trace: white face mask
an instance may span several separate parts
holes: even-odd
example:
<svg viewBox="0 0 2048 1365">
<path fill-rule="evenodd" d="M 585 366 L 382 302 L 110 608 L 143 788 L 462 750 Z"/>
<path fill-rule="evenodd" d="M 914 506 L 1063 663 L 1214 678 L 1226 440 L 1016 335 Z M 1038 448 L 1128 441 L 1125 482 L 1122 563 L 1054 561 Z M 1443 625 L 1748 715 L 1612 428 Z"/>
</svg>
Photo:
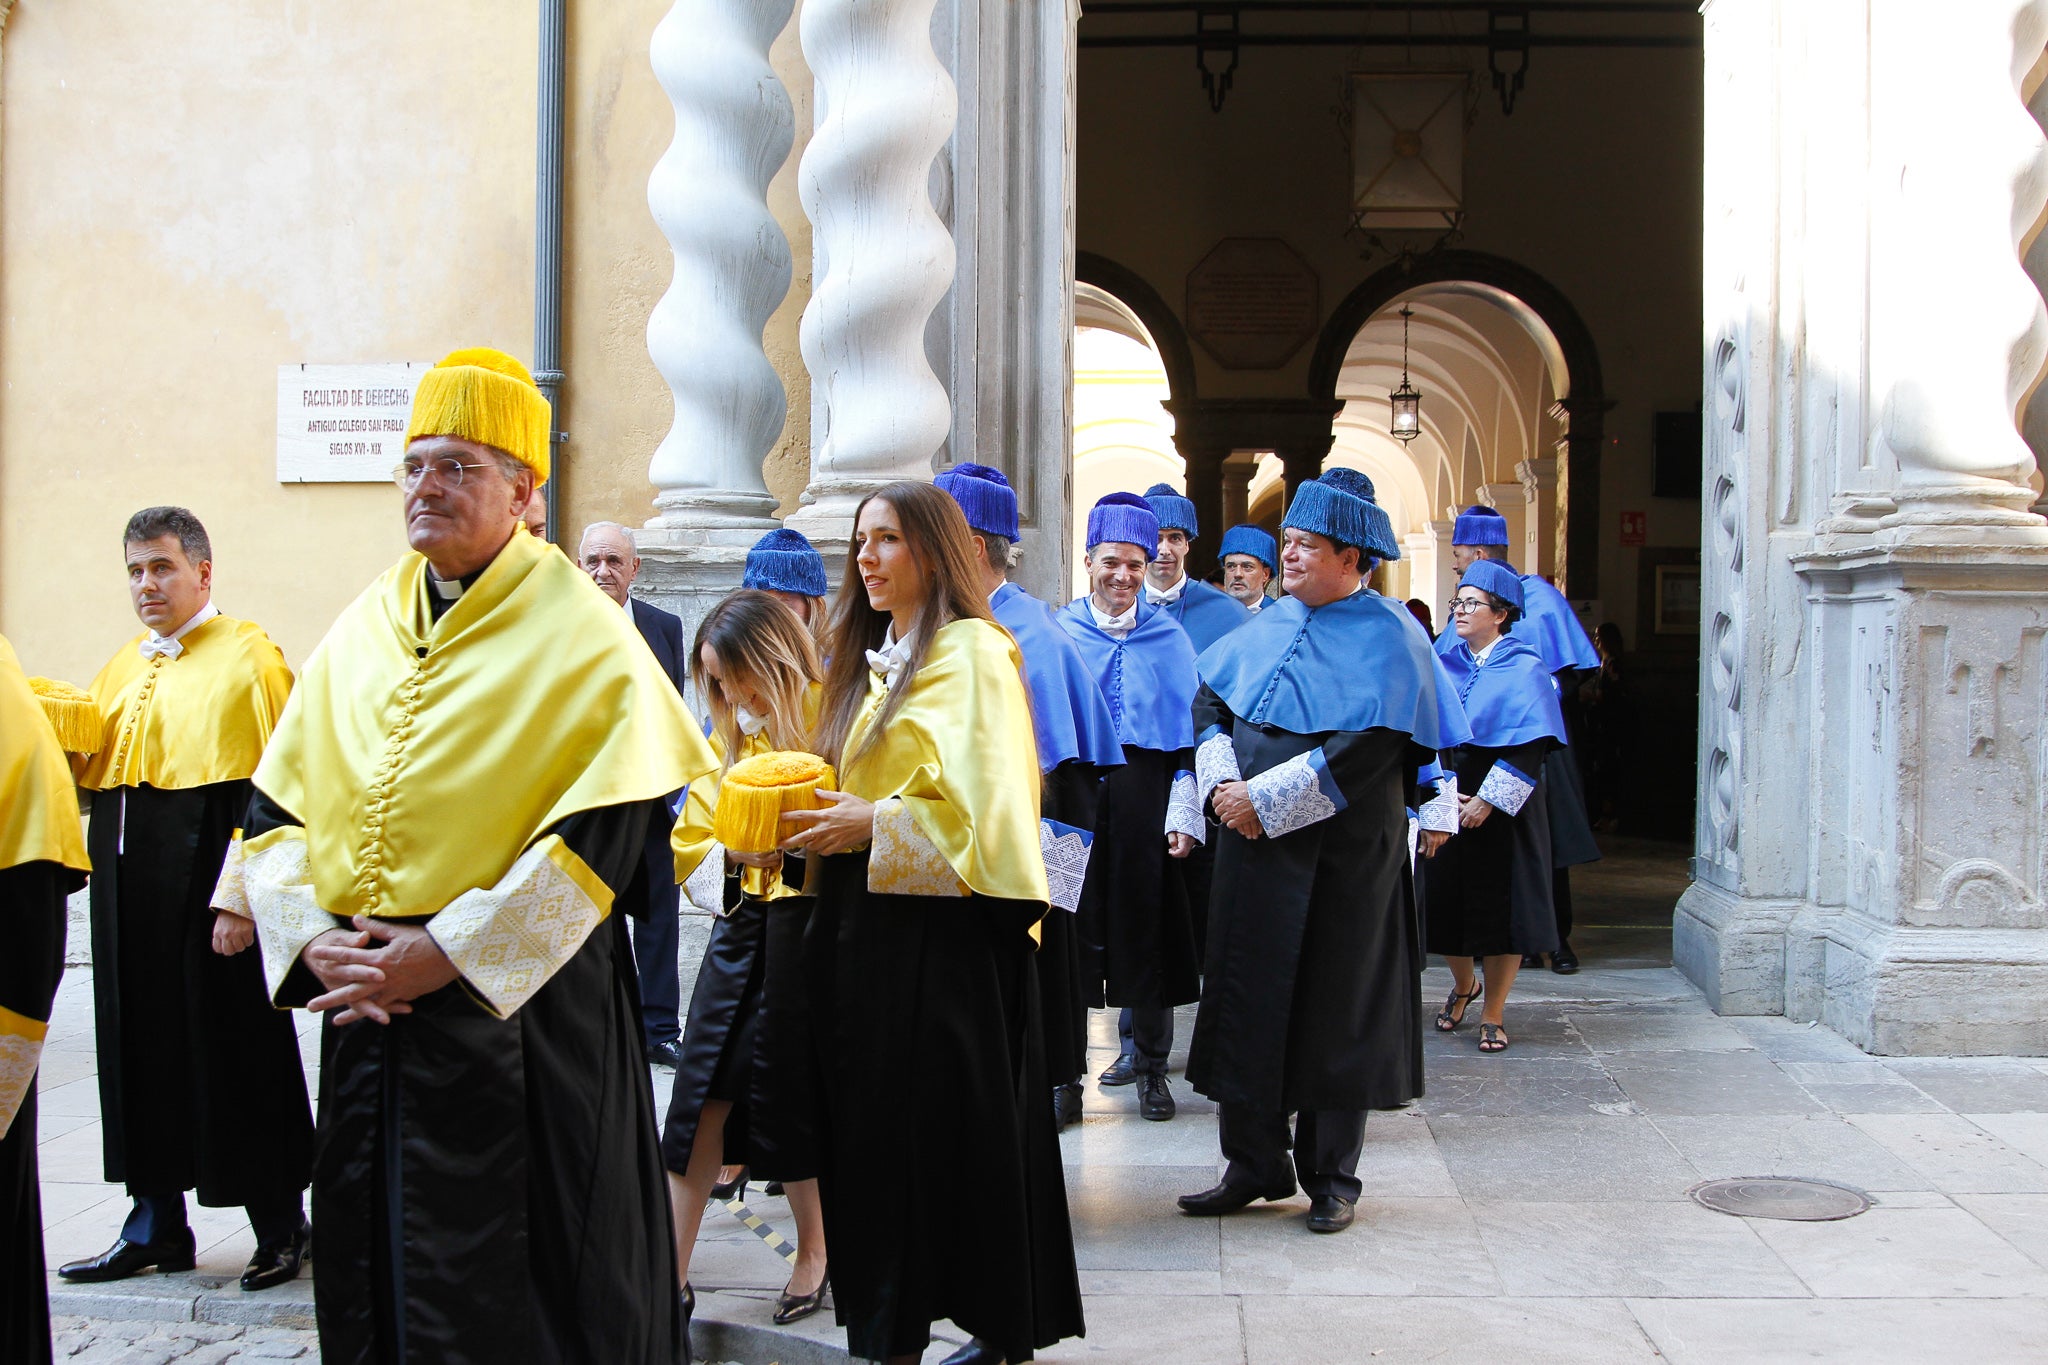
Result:
<svg viewBox="0 0 2048 1365">
<path fill-rule="evenodd" d="M 742 703 L 735 706 L 735 720 L 742 734 L 749 737 L 759 734 L 766 726 L 768 718 L 754 713 Z"/>
</svg>

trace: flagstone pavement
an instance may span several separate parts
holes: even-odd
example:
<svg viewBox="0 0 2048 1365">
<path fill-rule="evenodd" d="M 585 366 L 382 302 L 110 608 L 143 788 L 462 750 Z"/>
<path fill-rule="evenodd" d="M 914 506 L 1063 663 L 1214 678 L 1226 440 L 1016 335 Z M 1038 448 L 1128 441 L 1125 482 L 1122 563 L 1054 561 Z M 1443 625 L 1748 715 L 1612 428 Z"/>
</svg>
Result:
<svg viewBox="0 0 2048 1365">
<path fill-rule="evenodd" d="M 1828 1030 L 1771 1018 L 1718 1018 L 1669 964 L 1669 913 L 1683 882 L 1682 850 L 1615 840 L 1605 863 L 1577 871 L 1584 973 L 1525 972 L 1506 1013 L 1513 1048 L 1498 1058 L 1477 1054 L 1473 1030 L 1427 1037 L 1427 1097 L 1368 1121 L 1358 1225 L 1337 1237 L 1307 1234 L 1302 1196 L 1218 1220 L 1180 1216 L 1173 1196 L 1209 1186 L 1218 1174 L 1214 1107 L 1173 1076 L 1179 1116 L 1167 1124 L 1140 1121 L 1131 1092 L 1088 1087 L 1085 1120 L 1063 1136 L 1089 1336 L 1045 1351 L 1047 1362 L 1515 1362 L 2048 1361 L 2048 1060 L 1870 1058 Z M 238 1210 L 194 1210 L 201 1251 L 198 1271 L 88 1290 L 52 1283 L 61 1359 L 147 1363 L 318 1357 L 310 1328 L 310 1282 L 246 1296 L 232 1282 L 254 1245 Z M 41 1076 L 41 1160 L 50 1264 L 100 1251 L 112 1240 L 127 1203 L 101 1176 L 88 968 L 67 974 Z M 740 1219 L 712 1209 L 692 1268 L 702 1320 L 764 1326 L 787 1267 Z M 1870 1192 L 1869 1212 L 1830 1224 L 1738 1219 L 1694 1205 L 1687 1190 L 1706 1178 L 1808 1175 Z M 735 1331 L 709 1343 L 751 1361 L 828 1361 L 842 1338 L 824 1313 L 777 1340 Z M 975 1255 L 975 1192 L 961 1189 L 955 1255 Z M 1113 1057 L 1113 1021 L 1097 1016 L 1092 1071 Z M 753 1194 L 748 1206 L 787 1232 L 787 1204 Z M 1447 973 L 1433 966 L 1423 989 L 1430 1011 L 1449 989 Z M 938 1092 L 918 1100 L 943 1127 L 949 1099 Z M 926 1360 L 938 1360 L 960 1340 L 946 1325 Z M 704 926 L 694 923 L 684 955 L 700 951 Z M 309 1070 L 318 1063 L 310 1029 L 302 1033 Z"/>
</svg>

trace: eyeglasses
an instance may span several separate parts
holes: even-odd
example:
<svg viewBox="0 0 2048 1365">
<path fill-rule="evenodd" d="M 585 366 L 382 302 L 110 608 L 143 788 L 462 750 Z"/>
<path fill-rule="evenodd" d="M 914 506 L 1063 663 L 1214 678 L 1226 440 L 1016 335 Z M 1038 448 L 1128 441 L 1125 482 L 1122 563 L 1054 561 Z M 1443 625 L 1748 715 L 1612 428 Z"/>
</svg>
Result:
<svg viewBox="0 0 2048 1365">
<path fill-rule="evenodd" d="M 443 457 L 436 460 L 416 463 L 409 460 L 396 466 L 391 471 L 392 478 L 403 490 L 410 491 L 415 488 L 430 471 L 446 488 L 459 488 L 462 484 L 467 470 L 494 468 L 490 463 L 466 464 L 452 457 Z"/>
<path fill-rule="evenodd" d="M 1450 612 L 1454 615 L 1468 614 L 1479 609 L 1491 605 L 1483 599 L 1477 598 L 1459 597 L 1451 600 L 1448 604 Z"/>
</svg>

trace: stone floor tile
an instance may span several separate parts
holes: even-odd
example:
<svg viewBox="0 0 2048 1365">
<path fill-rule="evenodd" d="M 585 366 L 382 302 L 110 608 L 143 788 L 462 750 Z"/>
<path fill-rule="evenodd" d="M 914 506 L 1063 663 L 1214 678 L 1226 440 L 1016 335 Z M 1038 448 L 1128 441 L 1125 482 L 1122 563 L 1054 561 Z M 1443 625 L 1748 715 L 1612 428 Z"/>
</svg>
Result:
<svg viewBox="0 0 2048 1365">
<path fill-rule="evenodd" d="M 105 1173 L 103 1138 L 100 1122 L 96 1118 L 38 1144 L 37 1159 L 42 1180 L 57 1182 L 96 1183 L 101 1181 Z"/>
<path fill-rule="evenodd" d="M 1258 1206 L 1222 1220 L 1222 1281 L 1225 1292 L 1254 1298 L 1290 1294 L 1308 1296 L 1390 1295 L 1499 1296 L 1503 1286 L 1476 1232 L 1471 1213 L 1461 1199 L 1365 1199 L 1357 1205 L 1355 1225 L 1340 1235 L 1316 1235 L 1305 1230 L 1306 1201 L 1290 1206 Z"/>
<path fill-rule="evenodd" d="M 1602 1117 L 1569 1119 L 1432 1118 L 1429 1122 L 1454 1182 L 1466 1199 L 1545 1199 L 1684 1200 L 1686 1190 L 1701 1178 L 1645 1117 Z"/>
<path fill-rule="evenodd" d="M 1935 1188 L 1950 1194 L 1981 1193 L 2048 1193 L 2048 1168 L 2027 1158 L 1970 1121 L 1953 1114 L 1852 1115 L 1850 1121 L 1928 1178 Z"/>
<path fill-rule="evenodd" d="M 1452 1197 L 1458 1192 L 1422 1112 L 1418 1109 L 1370 1114 L 1357 1174 L 1366 1197 Z"/>
<path fill-rule="evenodd" d="M 81 1116 L 97 1119 L 100 1113 L 97 1076 L 70 1082 L 61 1086 L 39 1090 L 37 1101 L 39 1115 Z"/>
<path fill-rule="evenodd" d="M 1245 1337 L 1239 1302 L 1233 1298 L 1178 1297 L 1163 1306 L 1147 1296 L 1094 1298 L 1087 1303 L 1086 1338 L 1061 1342 L 1037 1353 L 1037 1360 L 1049 1365 L 1086 1361 L 1112 1362 L 1116 1365 L 1240 1365 L 1245 1359 Z M 927 1353 L 927 1362 L 942 1359 L 942 1354 Z"/>
<path fill-rule="evenodd" d="M 1071 1166 L 1215 1166 L 1220 1169 L 1221 1156 L 1217 1136 L 1217 1120 L 1213 1114 L 1182 1114 L 1167 1122 L 1150 1122 L 1128 1116 L 1120 1117 L 1084 1113 L 1082 1121 L 1067 1128 L 1060 1136 L 1064 1160 Z"/>
<path fill-rule="evenodd" d="M 1720 1115 L 1821 1113 L 1824 1107 L 1759 1052 L 1656 1052 L 1632 1050 L 1605 1056 L 1610 1074 L 1632 1102 L 1649 1115 Z"/>
<path fill-rule="evenodd" d="M 1705 1179 L 1769 1175 L 1810 1177 L 1846 1184 L 1868 1191 L 1931 1189 L 1928 1177 L 1902 1161 L 1860 1129 L 1833 1115 L 1746 1114 L 1742 1115 L 1656 1117 L 1652 1122 Z"/>
<path fill-rule="evenodd" d="M 1727 1021 L 1697 1009 L 1615 1006 L 1603 1009 L 1574 1011 L 1568 1018 L 1595 1053 L 1636 1052 L 1733 1052 L 1755 1049 L 1750 1039 Z"/>
<path fill-rule="evenodd" d="M 1866 1054 L 1828 1028 L 1775 1016 L 1735 1016 L 1726 1021 L 1767 1057 L 1782 1062 L 1825 1063 L 1830 1062 L 1876 1064 Z"/>
<path fill-rule="evenodd" d="M 2041 1266 L 2048 1267 L 2048 1194 L 2010 1194 L 2006 1195 L 1955 1195 L 1955 1203 Z M 2042 1340 L 2048 1341 L 2048 1334 L 2043 1334 Z"/>
<path fill-rule="evenodd" d="M 39 1061 L 37 1076 L 38 1094 L 95 1075 L 97 1071 L 97 1057 L 91 1050 L 46 1048 Z"/>
<path fill-rule="evenodd" d="M 1802 1087 L 1822 1106 L 1839 1115 L 1945 1113 L 1944 1107 L 1924 1092 L 1904 1081 L 1895 1080 L 1889 1083 L 1829 1084 L 1805 1082 Z"/>
<path fill-rule="evenodd" d="M 1630 1102 L 1609 1074 L 1588 1056 L 1582 1061 L 1474 1056 L 1479 1065 L 1469 1069 L 1433 1071 L 1427 1078 L 1428 1090 L 1419 1105 L 1427 1115 L 1451 1117 L 1581 1117 L 1595 1113 L 1611 1113 Z"/>
<path fill-rule="evenodd" d="M 1888 1060 L 1888 1068 L 1957 1113 L 2048 1113 L 2048 1077 L 2023 1061 L 2008 1059 L 1898 1059 Z"/>
<path fill-rule="evenodd" d="M 1634 1365 L 1657 1360 L 1655 1349 L 1623 1302 L 1611 1299 L 1356 1298 L 1336 1301 L 1269 1296 L 1245 1301 L 1245 1315 L 1251 1365 L 1481 1365 L 1508 1360 L 1520 1365 Z"/>
<path fill-rule="evenodd" d="M 1595 1203 L 1473 1202 L 1473 1215 L 1507 1293 L 1512 1296 L 1805 1297 L 1810 1290 L 1750 1229 L 1748 1222 L 1711 1212 L 1691 1203 L 1627 1202 Z"/>
<path fill-rule="evenodd" d="M 1822 1298 L 2004 1298 L 2048 1295 L 2048 1271 L 2003 1241 L 1986 1239 L 1985 1226 L 1966 1210 L 1874 1208 L 1854 1218 L 1824 1223 L 1798 1223 L 1764 1219 L 1743 1220 Z"/>
<path fill-rule="evenodd" d="M 1895 1190 L 1869 1192 L 1875 1206 L 1895 1208 L 1948 1208 L 1957 1206 L 1957 1198 L 1932 1190 Z"/>
<path fill-rule="evenodd" d="M 1216 1179 L 1214 1166 L 1095 1165 L 1066 1168 L 1068 1204 L 1076 1243 L 1077 1264 L 1085 1270 L 1214 1272 L 1220 1265 L 1217 1220 L 1184 1216 L 1175 1204 L 1176 1197 L 1208 1188 Z"/>
<path fill-rule="evenodd" d="M 51 1115 L 39 1111 L 37 1116 L 38 1146 L 53 1141 L 97 1122 L 97 1116 Z"/>
<path fill-rule="evenodd" d="M 1220 1271 L 1168 1270 L 1164 1271 L 1128 1270 L 1094 1270 L 1083 1268 L 1078 1273 L 1084 1300 L 1099 1296 L 1126 1297 L 1164 1296 L 1169 1297 L 1220 1296 L 1224 1293 Z"/>
<path fill-rule="evenodd" d="M 2030 1112 L 2018 1113 L 1990 1113 L 1968 1112 L 1965 1117 L 2032 1161 L 2048 1167 L 2048 1114 Z"/>
<path fill-rule="evenodd" d="M 1797 1060 L 1772 1057 L 1782 1072 L 1796 1082 L 1840 1085 L 1853 1084 L 1891 1084 L 1902 1083 L 1899 1077 L 1882 1061 L 1870 1057 L 1851 1060 Z"/>
<path fill-rule="evenodd" d="M 45 1227 L 73 1217 L 110 1200 L 119 1199 L 124 1210 L 128 1202 L 118 1188 L 100 1183 L 56 1182 L 44 1179 L 41 1184 L 41 1201 Z"/>
<path fill-rule="evenodd" d="M 1853 1361 L 1863 1365 L 1919 1365 L 1931 1361 L 2013 1362 L 2028 1358 L 2034 1346 L 2048 1339 L 2048 1302 L 2033 1300 L 1942 1300 L 1905 1303 L 1858 1300 L 1761 1300 L 1737 1302 L 1667 1299 L 1629 1301 L 1628 1307 L 1671 1365 L 1790 1365 L 1820 1360 Z"/>
</svg>

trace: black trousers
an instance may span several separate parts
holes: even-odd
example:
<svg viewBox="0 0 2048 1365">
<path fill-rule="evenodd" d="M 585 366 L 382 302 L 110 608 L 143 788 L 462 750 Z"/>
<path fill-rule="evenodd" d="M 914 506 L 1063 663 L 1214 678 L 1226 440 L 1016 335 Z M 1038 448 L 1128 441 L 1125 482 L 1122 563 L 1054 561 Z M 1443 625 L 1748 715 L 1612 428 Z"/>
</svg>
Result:
<svg viewBox="0 0 2048 1365">
<path fill-rule="evenodd" d="M 1567 941 L 1573 927 L 1572 903 L 1568 868 L 1558 867 L 1553 870 L 1552 886 L 1553 890 L 1553 904 L 1558 936 L 1561 946 Z"/>
<path fill-rule="evenodd" d="M 669 835 L 672 820 L 664 802 L 654 806 L 642 860 L 647 892 L 645 917 L 629 917 L 630 933 L 646 1046 L 651 1048 L 679 1041 L 680 986 L 678 969 L 680 890 L 674 881 Z"/>
<path fill-rule="evenodd" d="M 1266 1113 L 1233 1102 L 1219 1104 L 1219 1143 L 1229 1166 L 1224 1180 L 1229 1184 L 1264 1188 L 1295 1182 L 1311 1197 L 1332 1195 L 1355 1201 L 1363 1187 L 1355 1174 L 1363 1145 L 1366 1111 L 1304 1111 L 1296 1115 L 1291 1136 L 1286 1113 Z"/>
<path fill-rule="evenodd" d="M 1122 1054 L 1131 1058 L 1132 1069 L 1139 1074 L 1166 1074 L 1175 1034 L 1175 1007 L 1125 1007 L 1118 1018 Z"/>
</svg>

